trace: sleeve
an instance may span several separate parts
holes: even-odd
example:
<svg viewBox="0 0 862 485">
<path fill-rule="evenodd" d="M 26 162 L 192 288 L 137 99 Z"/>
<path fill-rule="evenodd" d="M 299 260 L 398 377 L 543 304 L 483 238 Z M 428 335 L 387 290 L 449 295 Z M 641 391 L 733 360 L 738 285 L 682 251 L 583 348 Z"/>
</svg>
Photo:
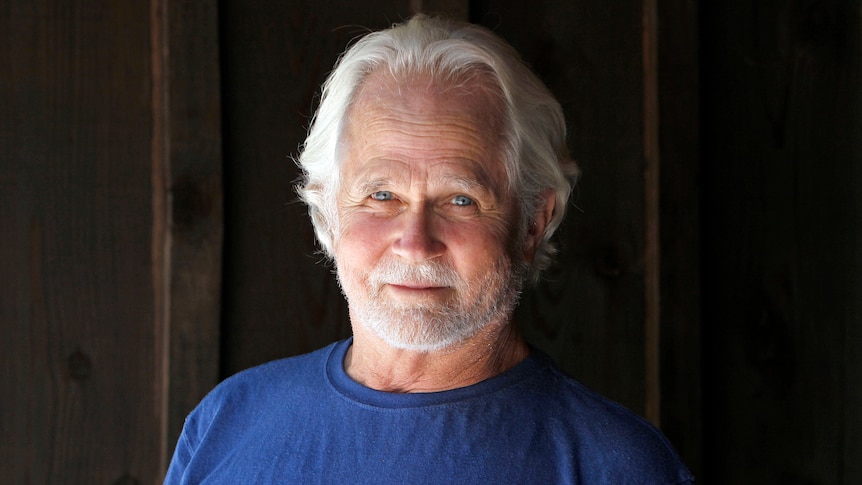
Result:
<svg viewBox="0 0 862 485">
<path fill-rule="evenodd" d="M 190 444 L 190 439 L 188 434 L 190 429 L 189 420 L 187 419 L 174 451 L 164 482 L 165 485 L 177 485 L 187 483 L 186 476 L 186 471 L 194 454 L 194 447 Z"/>
</svg>

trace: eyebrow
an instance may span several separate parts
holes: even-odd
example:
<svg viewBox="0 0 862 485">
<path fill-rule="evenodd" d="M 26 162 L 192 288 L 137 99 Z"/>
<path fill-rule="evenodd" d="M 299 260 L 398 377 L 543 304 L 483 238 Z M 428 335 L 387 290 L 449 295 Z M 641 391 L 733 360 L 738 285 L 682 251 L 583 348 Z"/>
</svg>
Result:
<svg viewBox="0 0 862 485">
<path fill-rule="evenodd" d="M 452 174 L 439 177 L 444 184 L 451 184 L 459 187 L 466 191 L 476 191 L 476 190 L 489 192 L 493 192 L 486 177 L 478 177 L 459 175 L 450 175 Z"/>
<path fill-rule="evenodd" d="M 443 185 L 453 185 L 467 192 L 481 191 L 490 193 L 494 192 L 484 178 L 485 177 L 478 178 L 471 176 L 452 174 L 447 174 L 438 178 Z M 378 191 L 393 184 L 392 178 L 374 177 L 360 182 L 353 187 L 360 193 L 373 193 Z"/>
<path fill-rule="evenodd" d="M 361 193 L 373 193 L 379 191 L 381 188 L 391 184 L 390 180 L 380 177 L 376 177 L 368 180 L 364 180 L 353 186 L 357 191 Z"/>
</svg>

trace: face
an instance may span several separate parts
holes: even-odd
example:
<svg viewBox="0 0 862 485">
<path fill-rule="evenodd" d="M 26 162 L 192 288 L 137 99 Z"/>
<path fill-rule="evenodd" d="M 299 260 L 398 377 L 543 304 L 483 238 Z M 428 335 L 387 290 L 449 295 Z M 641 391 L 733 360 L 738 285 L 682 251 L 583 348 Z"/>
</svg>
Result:
<svg viewBox="0 0 862 485">
<path fill-rule="evenodd" d="M 373 74 L 358 94 L 349 116 L 344 138 L 341 188 L 338 195 L 339 227 L 334 247 L 339 281 L 348 300 L 353 324 L 363 326 L 394 347 L 422 351 L 437 350 L 467 339 L 489 325 L 507 325 L 521 288 L 520 266 L 512 256 L 520 252 L 513 244 L 519 213 L 509 190 L 499 148 L 500 127 L 496 124 L 491 97 L 479 90 L 473 93 L 437 92 L 431 84 L 421 79 L 400 85 Z"/>
</svg>

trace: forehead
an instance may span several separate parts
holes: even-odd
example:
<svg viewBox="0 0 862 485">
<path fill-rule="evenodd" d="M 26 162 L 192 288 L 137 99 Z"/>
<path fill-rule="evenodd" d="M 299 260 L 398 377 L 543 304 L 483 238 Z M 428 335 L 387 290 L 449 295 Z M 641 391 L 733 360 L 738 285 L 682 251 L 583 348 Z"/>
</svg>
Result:
<svg viewBox="0 0 862 485">
<path fill-rule="evenodd" d="M 372 73 L 359 89 L 346 118 L 342 149 L 346 177 L 372 172 L 378 175 L 389 170 L 393 175 L 400 172 L 420 168 L 436 171 L 445 178 L 448 172 L 453 179 L 471 179 L 483 184 L 505 182 L 506 178 L 502 157 L 501 142 L 502 124 L 498 97 L 493 96 L 486 82 L 478 81 L 472 86 L 440 86 L 421 74 L 400 81 L 387 74 Z"/>
</svg>

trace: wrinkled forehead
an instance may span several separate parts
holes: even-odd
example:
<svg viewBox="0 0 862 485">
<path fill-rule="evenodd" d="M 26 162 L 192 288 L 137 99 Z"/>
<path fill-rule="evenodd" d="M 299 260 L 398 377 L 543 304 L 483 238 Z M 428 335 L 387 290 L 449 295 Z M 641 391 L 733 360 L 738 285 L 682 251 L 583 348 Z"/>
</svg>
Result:
<svg viewBox="0 0 862 485">
<path fill-rule="evenodd" d="M 501 146 L 506 128 L 506 111 L 501 90 L 497 86 L 491 75 L 483 71 L 467 71 L 463 74 L 453 77 L 416 72 L 399 74 L 385 68 L 378 68 L 365 77 L 354 93 L 345 113 L 340 132 L 341 143 L 345 142 L 345 136 L 350 133 L 361 135 L 362 127 L 355 125 L 352 121 L 358 114 L 371 109 L 391 109 L 396 107 L 420 114 L 448 108 L 456 110 L 461 114 L 475 119 L 483 131 L 496 141 L 495 145 Z"/>
<path fill-rule="evenodd" d="M 429 76 L 419 75 L 402 79 L 393 77 L 386 72 L 372 74 L 360 88 L 345 118 L 341 139 L 341 166 L 343 171 L 345 162 L 356 157 L 386 157 L 391 153 L 400 154 L 406 158 L 411 154 L 432 159 L 454 161 L 461 159 L 478 163 L 484 171 L 491 173 L 503 172 L 502 183 L 507 185 L 502 153 L 503 122 L 496 106 L 500 103 L 493 93 L 480 86 L 444 86 Z"/>
</svg>

